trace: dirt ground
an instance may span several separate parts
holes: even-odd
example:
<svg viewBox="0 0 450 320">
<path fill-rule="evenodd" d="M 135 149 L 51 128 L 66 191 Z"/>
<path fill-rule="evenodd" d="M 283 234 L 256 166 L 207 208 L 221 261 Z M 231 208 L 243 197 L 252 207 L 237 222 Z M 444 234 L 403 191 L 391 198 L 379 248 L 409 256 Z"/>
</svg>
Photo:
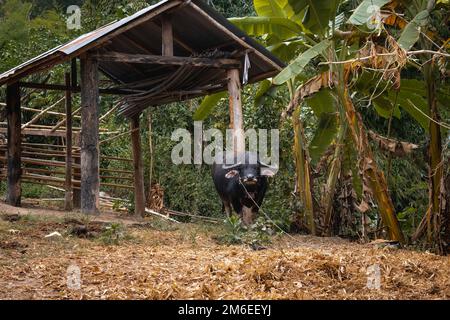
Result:
<svg viewBox="0 0 450 320">
<path fill-rule="evenodd" d="M 183 224 L 175 225 L 151 219 L 136 226 L 136 221 L 124 219 L 119 220 L 111 214 L 104 215 L 95 221 L 87 221 L 78 215 L 49 210 L 28 208 L 18 209 L 0 204 L 0 299 L 450 299 L 450 258 L 373 244 L 359 244 L 336 238 L 319 238 L 308 236 L 275 236 L 267 249 L 256 251 L 245 245 L 224 245 L 217 242 L 214 237 L 224 229 L 219 225 Z M 68 268 L 74 266 L 80 270 L 81 287 L 77 288 L 68 279 Z M 105 222 L 119 221 L 125 226 L 120 228 L 115 224 L 105 229 Z M 56 231 L 62 236 L 44 237 Z"/>
</svg>

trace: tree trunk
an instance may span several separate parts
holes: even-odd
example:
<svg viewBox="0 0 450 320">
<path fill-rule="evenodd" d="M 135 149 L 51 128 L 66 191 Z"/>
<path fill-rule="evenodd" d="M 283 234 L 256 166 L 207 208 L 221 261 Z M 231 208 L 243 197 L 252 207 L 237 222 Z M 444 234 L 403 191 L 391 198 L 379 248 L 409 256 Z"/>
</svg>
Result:
<svg viewBox="0 0 450 320">
<path fill-rule="evenodd" d="M 359 157 L 362 164 L 362 172 L 368 186 L 378 206 L 383 222 L 387 229 L 388 237 L 392 240 L 398 241 L 403 244 L 405 240 L 398 221 L 393 204 L 390 197 L 386 180 L 384 174 L 379 170 L 370 147 L 361 117 L 355 108 L 349 94 L 347 85 L 344 85 L 344 89 L 338 89 L 340 99 L 345 110 L 345 114 L 352 138 L 358 152 Z M 341 83 L 346 84 L 346 79 L 343 79 Z"/>
<path fill-rule="evenodd" d="M 304 208 L 304 218 L 306 219 L 308 228 L 312 235 L 316 235 L 316 229 L 314 217 L 314 212 L 312 190 L 310 171 L 310 166 L 306 149 L 306 140 L 304 136 L 302 123 L 300 118 L 301 108 L 297 106 L 293 114 L 294 140 L 294 152 L 296 168 L 297 186 L 297 190 L 300 196 L 300 199 Z"/>
<path fill-rule="evenodd" d="M 430 117 L 435 121 L 430 121 L 430 126 L 429 130 L 430 134 L 430 141 L 428 153 L 429 175 L 430 179 L 429 183 L 430 187 L 429 197 L 429 204 L 431 209 L 429 217 L 427 220 L 427 239 L 430 244 L 432 243 L 438 245 L 441 228 L 439 221 L 439 217 L 441 213 L 440 203 L 441 187 L 444 169 L 444 163 L 442 155 L 442 146 L 441 127 L 435 122 L 440 122 L 440 118 L 437 106 L 437 96 L 436 79 L 435 75 L 436 71 L 432 61 L 424 66 L 424 72 L 427 89 L 427 94 L 429 111 Z"/>
<path fill-rule="evenodd" d="M 331 237 L 332 229 L 332 220 L 333 202 L 335 194 L 336 189 L 336 185 L 339 175 L 341 171 L 342 157 L 342 153 L 345 139 L 347 135 L 347 127 L 345 123 L 340 125 L 339 132 L 334 155 L 326 185 L 324 195 L 322 199 L 322 203 L 324 208 L 325 218 L 325 224 L 326 234 Z"/>
</svg>

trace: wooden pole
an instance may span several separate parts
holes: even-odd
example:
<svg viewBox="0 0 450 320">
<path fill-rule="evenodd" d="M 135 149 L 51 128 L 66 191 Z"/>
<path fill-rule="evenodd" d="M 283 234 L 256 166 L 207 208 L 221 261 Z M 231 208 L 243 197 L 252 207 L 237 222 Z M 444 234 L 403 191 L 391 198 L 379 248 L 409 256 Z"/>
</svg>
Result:
<svg viewBox="0 0 450 320">
<path fill-rule="evenodd" d="M 81 106 L 82 110 L 81 131 L 81 209 L 84 214 L 99 214 L 99 195 L 100 189 L 99 166 L 99 94 L 99 85 L 98 62 L 87 54 L 80 57 L 81 65 Z"/>
<path fill-rule="evenodd" d="M 10 205 L 18 207 L 21 205 L 21 124 L 20 92 L 19 83 L 14 83 L 7 86 L 6 94 L 7 112 L 7 123 L 8 121 L 7 135 L 8 139 L 7 144 L 8 149 L 7 154 L 7 165 L 8 169 L 7 178 L 7 195 L 6 202 Z"/>
<path fill-rule="evenodd" d="M 74 57 L 71 61 L 71 86 L 73 87 L 77 87 L 78 85 L 78 78 L 77 61 Z M 73 193 L 72 198 L 73 200 L 72 207 L 77 209 L 81 208 L 81 191 L 78 189 L 73 189 Z M 81 158 L 75 158 L 73 162 L 77 165 L 74 169 L 74 175 L 76 175 L 81 176 L 81 172 L 78 168 L 81 164 Z M 81 138 L 79 133 L 76 133 L 73 138 L 73 141 L 76 147 L 81 147 Z"/>
<path fill-rule="evenodd" d="M 72 104 L 71 91 L 67 90 L 65 94 L 66 120 L 66 153 L 65 188 L 65 211 L 72 211 Z M 71 79 L 70 77 L 70 73 L 66 73 L 65 76 L 66 85 L 70 86 Z"/>
<path fill-rule="evenodd" d="M 152 190 L 153 170 L 153 157 L 154 159 L 152 132 L 152 116 L 151 109 L 148 109 L 148 138 L 150 158 L 149 173 L 149 181 L 148 185 L 149 185 L 148 193 L 148 197 L 149 201 L 148 206 L 151 207 L 152 205 L 152 196 L 151 194 Z"/>
<path fill-rule="evenodd" d="M 131 119 L 131 126 L 132 134 L 131 132 L 132 147 L 134 170 L 134 177 L 135 199 L 135 214 L 141 216 L 145 216 L 145 195 L 144 176 L 144 172 L 142 158 L 142 150 L 140 138 L 139 124 L 139 115 Z"/>
<path fill-rule="evenodd" d="M 233 131 L 233 135 L 234 149 L 235 155 L 239 155 L 245 152 L 245 145 L 243 121 L 243 117 L 241 95 L 241 89 L 240 74 L 239 69 L 232 69 L 227 72 L 228 80 L 229 101 L 230 119 L 230 126 Z"/>
<path fill-rule="evenodd" d="M 171 17 L 167 15 L 163 15 L 161 23 L 162 23 L 162 55 L 165 56 L 173 56 L 174 54 L 173 39 L 173 30 L 172 26 Z"/>
</svg>

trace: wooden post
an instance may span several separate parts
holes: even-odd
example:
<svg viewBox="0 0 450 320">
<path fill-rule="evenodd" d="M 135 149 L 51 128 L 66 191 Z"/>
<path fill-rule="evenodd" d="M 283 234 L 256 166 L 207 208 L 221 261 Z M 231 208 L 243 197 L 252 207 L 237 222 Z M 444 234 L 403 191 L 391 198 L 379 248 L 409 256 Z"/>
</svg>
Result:
<svg viewBox="0 0 450 320">
<path fill-rule="evenodd" d="M 153 162 L 154 156 L 153 147 L 152 126 L 152 116 L 151 109 L 148 109 L 148 133 L 149 153 L 150 158 L 149 171 L 149 181 L 148 186 L 149 184 L 148 195 L 149 202 L 148 205 L 151 209 L 153 204 L 152 201 L 152 190 L 153 170 Z"/>
<path fill-rule="evenodd" d="M 65 211 L 72 211 L 72 106 L 71 91 L 67 90 L 65 94 L 66 120 L 66 159 L 65 182 Z M 70 87 L 71 83 L 70 73 L 65 73 L 65 82 L 67 87 Z"/>
<path fill-rule="evenodd" d="M 163 15 L 161 23 L 162 23 L 162 55 L 165 56 L 173 56 L 174 52 L 173 43 L 173 30 L 172 26 L 171 17 L 167 15 Z"/>
<path fill-rule="evenodd" d="M 241 89 L 240 74 L 239 69 L 232 69 L 227 72 L 228 80 L 229 101 L 230 119 L 230 126 L 233 130 L 234 150 L 236 156 L 245 152 L 245 143 L 243 121 L 243 117 L 241 95 Z"/>
<path fill-rule="evenodd" d="M 7 112 L 7 165 L 8 169 L 7 176 L 7 195 L 6 202 L 10 205 L 18 207 L 21 205 L 21 124 L 20 92 L 19 83 L 14 83 L 7 86 L 6 94 Z"/>
<path fill-rule="evenodd" d="M 141 216 L 145 216 L 145 196 L 144 175 L 144 171 L 142 159 L 142 151 L 139 127 L 140 129 L 139 116 L 136 116 L 131 119 L 131 133 L 132 147 L 134 170 L 134 175 L 135 197 L 135 214 Z"/>
<path fill-rule="evenodd" d="M 71 61 L 71 87 L 74 88 L 78 87 L 78 83 L 77 66 L 77 62 L 76 58 L 73 58 Z"/>
<path fill-rule="evenodd" d="M 71 86 L 73 87 L 77 87 L 78 85 L 78 77 L 77 62 L 76 58 L 73 58 L 71 62 Z M 80 189 L 76 188 L 72 190 L 72 196 L 73 200 L 72 207 L 77 209 L 81 208 L 81 193 Z M 80 147 L 81 145 L 81 138 L 79 134 L 77 133 L 73 138 L 73 142 L 75 146 Z M 77 168 L 74 169 L 74 174 L 77 178 L 81 176 L 81 171 Z M 74 163 L 78 165 L 82 164 L 81 163 L 81 158 L 76 157 L 75 159 L 74 157 Z"/>
<path fill-rule="evenodd" d="M 100 188 L 99 165 L 99 85 L 98 62 L 87 54 L 80 57 L 81 67 L 81 105 L 82 111 L 81 118 L 81 209 L 83 213 L 90 214 L 95 214 L 99 213 L 99 194 Z"/>
</svg>

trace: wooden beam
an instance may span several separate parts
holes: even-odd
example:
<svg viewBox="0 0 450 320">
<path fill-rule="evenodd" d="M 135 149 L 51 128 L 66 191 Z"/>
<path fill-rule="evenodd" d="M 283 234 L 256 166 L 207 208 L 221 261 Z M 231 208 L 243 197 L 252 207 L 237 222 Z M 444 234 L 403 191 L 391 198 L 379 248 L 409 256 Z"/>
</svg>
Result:
<svg viewBox="0 0 450 320">
<path fill-rule="evenodd" d="M 234 150 L 235 154 L 242 154 L 245 150 L 245 145 L 243 121 L 243 117 L 241 95 L 241 88 L 240 73 L 238 69 L 228 70 L 228 76 L 229 80 L 228 84 L 229 98 L 230 126 L 233 131 Z"/>
<path fill-rule="evenodd" d="M 0 86 L 6 83 L 13 83 L 31 74 L 46 70 L 58 64 L 68 61 L 75 57 L 80 56 L 86 52 L 95 48 L 98 48 L 103 46 L 115 37 L 133 28 L 154 18 L 160 14 L 172 10 L 186 2 L 179 0 L 174 0 L 172 1 L 168 1 L 163 5 L 162 5 L 151 12 L 140 17 L 117 29 L 112 31 L 97 41 L 93 41 L 89 44 L 80 48 L 79 50 L 76 50 L 68 56 L 63 56 L 61 52 L 55 52 L 47 59 L 45 59 L 41 62 L 32 63 L 16 73 L 15 76 L 7 79 L 0 80 Z"/>
<path fill-rule="evenodd" d="M 21 131 L 22 135 L 38 136 L 53 137 L 65 137 L 65 131 L 63 131 L 59 130 L 53 133 L 49 132 L 52 130 L 48 129 L 30 128 L 28 128 Z M 0 128 L 0 133 L 7 133 L 7 128 Z"/>
<path fill-rule="evenodd" d="M 67 90 L 65 96 L 66 122 L 66 156 L 65 179 L 65 200 L 64 205 L 66 211 L 72 211 L 72 121 L 72 102 L 71 91 Z M 65 81 L 67 86 L 70 86 L 71 82 L 71 78 L 70 73 L 65 73 Z"/>
<path fill-rule="evenodd" d="M 254 50 L 254 48 L 244 40 L 235 34 L 225 26 L 221 24 L 207 13 L 200 8 L 193 2 L 186 3 L 191 7 L 201 15 L 202 15 L 204 19 L 214 25 L 218 29 L 226 33 L 229 37 L 233 39 L 245 48 L 250 50 Z M 263 60 L 274 67 L 276 70 L 280 71 L 284 68 L 258 50 L 256 50 L 255 53 L 257 55 Z"/>
<path fill-rule="evenodd" d="M 187 57 L 167 56 L 148 55 L 140 54 L 131 54 L 116 52 L 110 52 L 106 53 L 99 53 L 95 54 L 96 58 L 103 61 L 132 63 L 141 64 L 157 64 L 171 66 L 178 66 L 187 65 L 195 67 L 204 67 L 226 69 L 235 69 L 240 67 L 240 61 L 233 59 L 220 59 L 198 58 Z"/>
<path fill-rule="evenodd" d="M 145 214 L 145 200 L 144 171 L 142 159 L 142 148 L 141 144 L 139 127 L 140 127 L 139 119 L 139 115 L 131 118 L 131 129 L 132 151 L 133 155 L 134 175 L 135 202 L 135 214 L 143 217 Z"/>
<path fill-rule="evenodd" d="M 18 83 L 14 83 L 7 86 L 6 92 L 7 114 L 7 120 L 8 124 L 7 133 L 7 165 L 8 169 L 7 178 L 7 195 L 6 202 L 13 206 L 19 207 L 21 204 L 21 177 L 22 173 L 21 168 L 21 120 L 20 97 L 20 87 Z"/>
<path fill-rule="evenodd" d="M 20 82 L 19 85 L 24 88 L 39 89 L 45 90 L 64 91 L 68 91 L 68 90 L 75 93 L 80 92 L 81 92 L 81 87 L 77 86 L 71 86 L 67 87 L 66 85 L 56 84 L 35 83 L 25 82 Z M 103 94 L 120 95 L 127 95 L 134 92 L 132 92 L 122 89 L 116 89 L 112 88 L 108 89 L 109 88 L 105 88 L 103 89 L 99 89 L 99 93 Z"/>
<path fill-rule="evenodd" d="M 82 128 L 81 133 L 81 209 L 84 214 L 99 214 L 99 192 L 100 190 L 99 163 L 99 93 L 98 86 L 99 82 L 98 65 L 98 61 L 87 53 L 80 58 L 81 64 L 81 99 L 82 117 L 81 124 Z"/>
<path fill-rule="evenodd" d="M 161 20 L 162 30 L 162 55 L 165 56 L 173 56 L 174 54 L 174 47 L 173 30 L 171 18 L 169 15 L 163 15 Z"/>
</svg>

